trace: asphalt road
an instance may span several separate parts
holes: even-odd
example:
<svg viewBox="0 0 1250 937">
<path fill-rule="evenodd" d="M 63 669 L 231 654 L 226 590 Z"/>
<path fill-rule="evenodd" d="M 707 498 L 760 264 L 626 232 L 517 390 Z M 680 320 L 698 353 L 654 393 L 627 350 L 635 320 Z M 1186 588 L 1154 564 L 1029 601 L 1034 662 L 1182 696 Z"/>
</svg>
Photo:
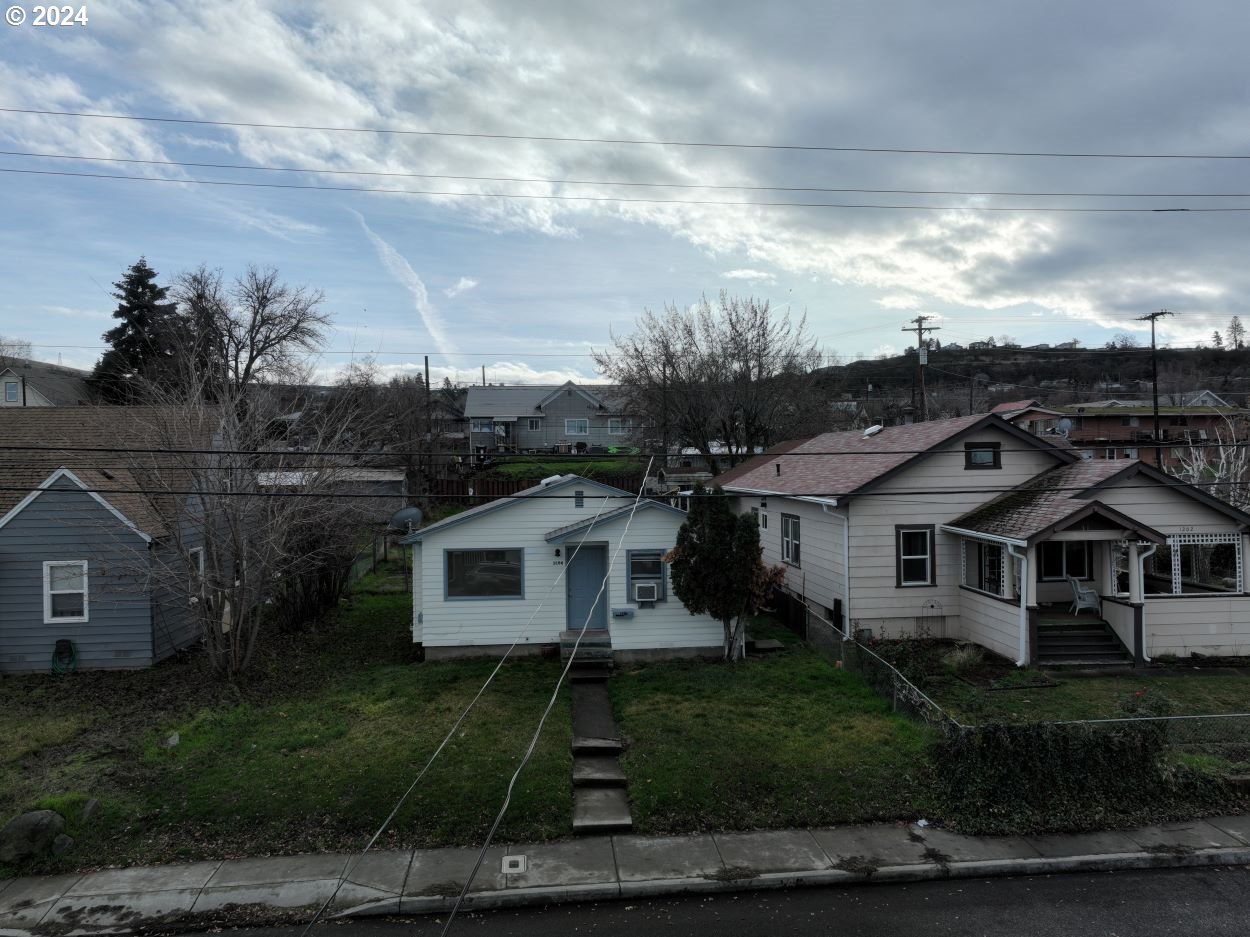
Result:
<svg viewBox="0 0 1250 937">
<path fill-rule="evenodd" d="M 935 937 L 939 935 L 992 935 L 996 937 L 1030 937 L 1034 935 L 1095 935 L 1105 937 L 1250 935 L 1250 867 L 1191 870 L 1171 870 L 823 888 L 641 901 L 622 901 L 457 915 L 450 934 L 492 937 L 532 937 L 575 934 L 596 937 L 642 937 L 656 933 L 673 937 L 818 937 Z M 316 937 L 427 937 L 439 934 L 445 919 L 441 916 L 330 922 L 316 929 Z M 301 927 L 227 930 L 236 937 L 299 937 Z"/>
</svg>

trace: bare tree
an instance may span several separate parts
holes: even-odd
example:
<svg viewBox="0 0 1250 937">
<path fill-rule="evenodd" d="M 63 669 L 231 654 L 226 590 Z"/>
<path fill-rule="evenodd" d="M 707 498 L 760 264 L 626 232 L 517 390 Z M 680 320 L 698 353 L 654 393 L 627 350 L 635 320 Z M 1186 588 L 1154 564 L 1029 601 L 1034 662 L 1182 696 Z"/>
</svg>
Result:
<svg viewBox="0 0 1250 937">
<path fill-rule="evenodd" d="M 1225 413 L 1222 426 L 1212 427 L 1215 438 L 1174 450 L 1179 463 L 1171 472 L 1186 481 L 1208 483 L 1206 490 L 1242 510 L 1250 508 L 1250 491 L 1246 490 L 1250 478 L 1250 427 L 1244 417 L 1233 417 Z"/>
<path fill-rule="evenodd" d="M 646 416 L 651 436 L 696 447 L 714 473 L 750 454 L 755 447 L 828 428 L 831 414 L 814 381 L 823 356 L 807 333 L 805 317 L 793 324 L 788 314 L 775 315 L 767 302 L 731 297 L 722 291 L 715 306 L 704 297 L 688 311 L 668 304 L 661 315 L 646 310 L 631 336 L 612 336 L 614 351 L 594 354 L 599 371 L 618 385 L 627 409 Z"/>
<path fill-rule="evenodd" d="M 15 365 L 19 359 L 30 359 L 32 352 L 32 346 L 29 341 L 11 336 L 0 335 L 0 370 Z"/>
</svg>

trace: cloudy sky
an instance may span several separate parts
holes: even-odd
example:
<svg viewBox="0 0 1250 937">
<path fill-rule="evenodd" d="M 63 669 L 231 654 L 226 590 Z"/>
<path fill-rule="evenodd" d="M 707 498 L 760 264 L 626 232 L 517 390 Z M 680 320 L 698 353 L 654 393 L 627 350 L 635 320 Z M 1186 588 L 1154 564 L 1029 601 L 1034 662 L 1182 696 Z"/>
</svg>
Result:
<svg viewBox="0 0 1250 937">
<path fill-rule="evenodd" d="M 1250 155 L 1250 99 L 1244 62 L 1250 11 L 1245 2 L 1018 3 L 988 2 L 544 2 L 265 0 L 89 0 L 87 25 L 0 27 L 0 194 L 0 332 L 35 342 L 38 357 L 90 367 L 113 305 L 109 285 L 141 254 L 167 279 L 203 262 L 232 274 L 255 262 L 322 289 L 336 322 L 322 368 L 373 352 L 388 370 L 412 369 L 429 353 L 434 373 L 533 383 L 594 374 L 585 352 L 631 330 L 637 314 L 726 289 L 802 313 L 826 350 L 847 357 L 896 352 L 907 340 L 899 329 L 918 313 L 940 316 L 943 341 L 1009 335 L 1026 344 L 1079 338 L 1090 345 L 1141 326 L 1133 317 L 1167 306 L 1162 340 L 1191 345 L 1248 308 L 1247 211 L 1140 211 L 1250 208 L 1250 159 L 1164 158 Z M 864 149 L 1126 154 L 1132 158 L 868 152 Z M 66 117 L 17 110 L 163 117 L 201 123 Z"/>
</svg>

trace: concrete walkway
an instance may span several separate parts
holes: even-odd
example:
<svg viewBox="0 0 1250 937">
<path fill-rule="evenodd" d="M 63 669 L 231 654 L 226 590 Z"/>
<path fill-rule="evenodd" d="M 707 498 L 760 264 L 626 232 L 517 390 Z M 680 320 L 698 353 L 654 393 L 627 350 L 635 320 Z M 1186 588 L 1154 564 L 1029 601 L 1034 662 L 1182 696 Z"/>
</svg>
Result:
<svg viewBox="0 0 1250 937">
<path fill-rule="evenodd" d="M 783 887 L 1182 866 L 1250 864 L 1250 814 L 1157 826 L 1128 831 L 1031 837 L 971 837 L 904 824 L 674 837 L 601 836 L 547 844 L 493 847 L 489 852 L 464 908 L 474 909 L 697 892 L 734 891 Z M 162 925 L 193 930 L 234 909 L 256 908 L 252 921 L 270 911 L 315 908 L 327 899 L 348 867 L 352 869 L 331 913 L 344 916 L 441 912 L 450 908 L 476 858 L 476 849 L 434 849 L 371 853 L 362 861 L 339 854 L 220 861 L 50 877 L 0 880 L 0 934 L 104 934 Z"/>
</svg>

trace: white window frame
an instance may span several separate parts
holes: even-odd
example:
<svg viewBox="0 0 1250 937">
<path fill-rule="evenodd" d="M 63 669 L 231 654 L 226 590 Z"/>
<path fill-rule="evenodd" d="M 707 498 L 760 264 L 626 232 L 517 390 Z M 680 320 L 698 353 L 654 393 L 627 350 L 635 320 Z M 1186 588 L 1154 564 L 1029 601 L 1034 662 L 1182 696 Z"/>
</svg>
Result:
<svg viewBox="0 0 1250 937">
<path fill-rule="evenodd" d="M 481 419 L 483 418 L 476 418 L 471 420 L 470 433 L 477 433 L 494 434 L 494 420 L 491 418 Z"/>
<path fill-rule="evenodd" d="M 801 521 L 800 516 L 781 513 L 781 555 L 783 562 L 801 569 Z"/>
<path fill-rule="evenodd" d="M 565 418 L 565 436 L 585 436 L 589 435 L 589 418 Z M 581 424 L 584 428 L 579 431 L 571 428 L 572 424 Z"/>
<path fill-rule="evenodd" d="M 1084 543 L 1086 556 L 1086 572 L 1084 576 L 1072 576 L 1080 581 L 1092 581 L 1094 577 L 1093 547 L 1090 541 L 1045 541 L 1037 547 L 1038 581 L 1047 582 L 1064 582 L 1071 574 L 1067 567 L 1067 547 L 1071 542 Z M 1055 577 L 1044 575 L 1045 564 L 1042 555 L 1043 551 L 1047 549 L 1047 545 L 1052 543 L 1063 547 L 1062 575 Z"/>
<path fill-rule="evenodd" d="M 900 524 L 896 529 L 896 548 L 898 569 L 897 586 L 901 588 L 932 586 L 936 584 L 936 550 L 935 529 L 928 525 L 919 525 L 912 527 Z M 926 551 L 922 554 L 905 554 L 902 550 L 904 534 L 913 534 L 922 532 L 926 537 Z M 922 580 L 907 580 L 903 573 L 905 560 L 925 559 L 926 568 L 926 578 Z"/>
<path fill-rule="evenodd" d="M 43 590 L 44 624 L 57 624 L 83 622 L 89 622 L 89 565 L 87 560 L 71 560 L 67 561 L 43 561 Z M 77 566 L 81 568 L 82 580 L 82 588 L 71 590 L 60 589 L 54 592 L 51 588 L 51 569 L 58 566 Z M 83 598 L 83 612 L 81 616 L 52 616 L 52 596 L 60 594 L 81 594 Z"/>
<path fill-rule="evenodd" d="M 1226 596 L 1244 594 L 1245 584 L 1244 558 L 1242 551 L 1242 537 L 1239 533 L 1197 534 L 1172 534 L 1165 538 L 1171 554 L 1172 591 L 1168 593 L 1144 593 L 1146 598 L 1165 596 Z M 1182 574 L 1182 560 L 1180 548 L 1184 546 L 1203 545 L 1213 546 L 1223 544 L 1232 544 L 1235 552 L 1236 585 L 1233 591 L 1185 592 Z"/>
<path fill-rule="evenodd" d="M 975 538 L 964 538 L 961 548 L 961 571 L 960 582 L 963 587 L 979 594 L 1001 598 L 1006 597 L 1008 582 L 1007 550 L 1002 543 Z M 982 587 L 978 582 L 985 579 L 985 570 L 988 562 L 983 550 L 988 547 L 998 550 L 997 573 L 999 592 L 994 592 Z M 979 562 L 975 569 L 969 563 L 969 547 L 978 547 Z M 975 574 L 975 581 L 970 581 L 970 574 Z"/>
<path fill-rule="evenodd" d="M 4 398 L 6 403 L 13 403 L 20 402 L 19 393 L 19 385 L 17 381 L 6 381 L 4 384 Z"/>
<path fill-rule="evenodd" d="M 541 418 L 531 418 L 528 418 L 527 426 L 529 431 L 533 432 L 540 431 L 542 427 Z"/>
<path fill-rule="evenodd" d="M 632 431 L 632 419 L 628 418 L 609 418 L 609 426 L 608 431 L 609 435 L 626 435 Z"/>
<path fill-rule="evenodd" d="M 201 546 L 188 549 L 188 563 L 190 571 L 196 578 L 195 582 L 202 582 L 205 574 L 205 549 Z"/>
</svg>

